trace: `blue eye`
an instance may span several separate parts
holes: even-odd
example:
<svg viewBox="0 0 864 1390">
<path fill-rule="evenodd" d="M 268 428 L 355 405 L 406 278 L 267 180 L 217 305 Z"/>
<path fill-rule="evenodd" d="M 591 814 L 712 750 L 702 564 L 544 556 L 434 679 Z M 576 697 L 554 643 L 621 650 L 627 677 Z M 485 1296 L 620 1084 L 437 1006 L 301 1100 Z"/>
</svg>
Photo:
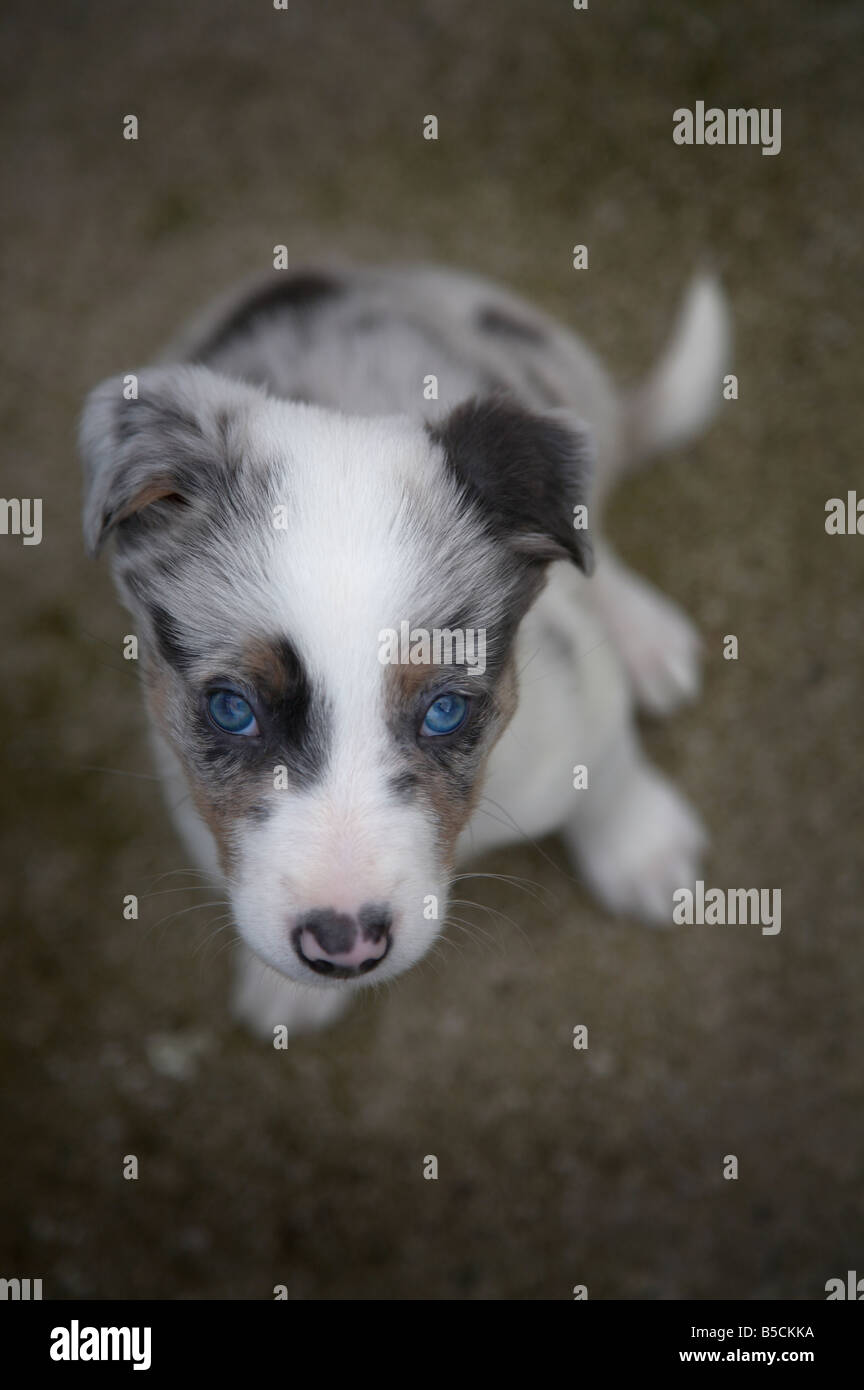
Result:
<svg viewBox="0 0 864 1390">
<path fill-rule="evenodd" d="M 260 732 L 253 710 L 246 699 L 230 690 L 223 689 L 215 691 L 208 696 L 207 706 L 209 715 L 214 724 L 224 732 L 235 735 L 253 736 Z"/>
<path fill-rule="evenodd" d="M 465 697 L 456 693 L 448 693 L 437 698 L 427 709 L 422 726 L 421 731 L 425 735 L 439 736 L 453 733 L 463 724 L 467 716 L 469 704 Z"/>
</svg>

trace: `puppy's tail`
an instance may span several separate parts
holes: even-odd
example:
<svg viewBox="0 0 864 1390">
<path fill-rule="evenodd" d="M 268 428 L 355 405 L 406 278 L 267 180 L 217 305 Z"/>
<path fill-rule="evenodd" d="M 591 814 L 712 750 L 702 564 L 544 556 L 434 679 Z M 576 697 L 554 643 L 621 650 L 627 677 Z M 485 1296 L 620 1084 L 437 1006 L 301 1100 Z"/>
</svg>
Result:
<svg viewBox="0 0 864 1390">
<path fill-rule="evenodd" d="M 732 339 L 730 310 L 718 279 L 708 272 L 695 277 L 685 297 L 671 339 L 650 375 L 624 398 L 624 436 L 620 476 L 636 470 L 655 455 L 690 441 L 706 428 L 722 402 L 723 373 L 728 370 Z"/>
</svg>

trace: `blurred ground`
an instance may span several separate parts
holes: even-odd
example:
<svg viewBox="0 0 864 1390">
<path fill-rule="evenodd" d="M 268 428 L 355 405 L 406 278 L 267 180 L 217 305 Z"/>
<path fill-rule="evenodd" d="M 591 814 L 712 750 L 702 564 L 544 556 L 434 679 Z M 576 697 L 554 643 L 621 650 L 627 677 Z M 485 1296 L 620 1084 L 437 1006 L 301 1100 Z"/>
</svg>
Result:
<svg viewBox="0 0 864 1390">
<path fill-rule="evenodd" d="M 857 4 L 616 2 L 585 11 L 521 0 L 261 4 L 11 3 L 2 19 L 4 309 L 0 382 L 5 496 L 43 496 L 46 534 L 40 548 L 2 537 L 5 738 L 0 1176 L 0 1275 L 43 1277 L 45 1296 L 267 1298 L 283 1282 L 292 1298 L 567 1298 L 577 1282 L 594 1298 L 824 1298 L 824 1281 L 864 1261 L 862 1172 L 861 703 L 864 538 L 825 536 L 824 501 L 863 484 L 860 437 L 862 10 Z M 184 862 L 150 771 L 134 674 L 119 656 L 128 621 L 113 600 L 107 573 L 82 557 L 73 429 L 83 392 L 105 375 L 144 363 L 188 312 L 270 258 L 278 241 L 293 257 L 426 258 L 487 271 L 578 326 L 625 380 L 650 363 L 690 271 L 706 252 L 721 266 L 735 309 L 741 393 L 703 444 L 654 468 L 619 497 L 612 528 L 626 556 L 691 610 L 707 638 L 707 694 L 698 709 L 647 736 L 652 754 L 689 790 L 714 832 L 709 885 L 783 887 L 783 932 L 701 927 L 658 933 L 608 919 L 571 880 L 556 842 L 487 859 L 482 870 L 519 874 L 555 896 L 552 908 L 500 882 L 477 879 L 472 896 L 520 924 L 475 914 L 488 937 L 454 944 L 332 1032 L 277 1053 L 237 1032 L 227 1019 L 228 935 L 210 936 L 218 906 L 160 920 L 213 894 L 144 896 L 138 924 L 122 920 L 122 896 L 175 887 Z M 671 112 L 696 102 L 783 108 L 782 153 L 673 145 Z M 573 243 L 590 246 L 590 271 L 571 270 Z M 740 661 L 721 660 L 722 636 L 739 635 Z M 420 138 L 425 113 L 440 117 L 438 144 Z M 125 114 L 140 116 L 138 143 L 120 138 Z M 739 1181 L 722 1180 L 723 1155 L 739 1156 Z M 571 1048 L 576 1023 L 589 1025 L 589 1051 Z M 139 1181 L 123 1181 L 125 1154 L 139 1156 Z M 439 1181 L 422 1180 L 425 1154 L 438 1155 Z"/>
</svg>

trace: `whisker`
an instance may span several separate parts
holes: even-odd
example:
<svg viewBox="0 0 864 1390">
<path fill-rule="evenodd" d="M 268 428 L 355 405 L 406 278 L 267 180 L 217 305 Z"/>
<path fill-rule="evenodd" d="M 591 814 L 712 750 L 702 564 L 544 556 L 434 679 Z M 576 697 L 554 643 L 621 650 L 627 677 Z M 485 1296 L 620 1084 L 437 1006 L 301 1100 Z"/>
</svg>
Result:
<svg viewBox="0 0 864 1390">
<path fill-rule="evenodd" d="M 499 953 L 503 953 L 503 947 L 499 940 L 490 933 L 481 928 L 475 923 L 468 922 L 449 913 L 445 924 L 455 926 L 478 945 L 482 945 L 484 940 L 496 949 Z"/>
<path fill-rule="evenodd" d="M 223 899 L 202 903 L 198 903 L 169 914 L 154 924 L 154 930 L 159 926 L 170 921 L 175 920 L 194 911 L 199 911 L 209 907 L 219 906 L 227 908 L 231 905 Z"/>
<path fill-rule="evenodd" d="M 206 950 L 213 941 L 222 933 L 229 928 L 232 914 L 229 913 L 208 923 L 208 934 L 193 952 L 193 960 L 200 956 L 203 964 L 205 957 Z"/>
<path fill-rule="evenodd" d="M 528 835 L 499 803 L 484 795 L 480 798 L 481 802 L 486 801 L 493 806 L 507 818 L 506 823 L 520 835 L 524 841 L 540 854 L 551 867 L 560 873 L 564 872 L 548 853 L 542 849 L 538 842 Z M 481 805 L 478 804 L 477 810 L 489 815 L 493 820 L 497 819 Z M 570 875 L 563 875 L 575 882 Z"/>
<path fill-rule="evenodd" d="M 97 664 L 104 669 L 108 669 L 116 673 L 120 674 L 138 684 L 138 676 L 131 664 L 118 665 L 114 662 L 108 662 L 97 659 Z M 78 627 L 78 635 L 104 647 L 116 657 L 116 644 L 94 634 L 83 628 Z"/>
<path fill-rule="evenodd" d="M 556 906 L 560 900 L 547 886 L 516 876 L 487 872 L 472 873 L 468 872 L 453 876 L 450 880 L 450 885 L 467 879 L 478 878 L 483 878 L 501 881 L 507 885 L 519 888 L 528 895 L 549 908 Z M 532 889 L 538 890 L 532 893 Z"/>
<path fill-rule="evenodd" d="M 524 672 L 536 658 L 539 654 L 542 648 L 542 644 L 540 643 L 517 671 L 517 677 L 521 682 L 521 678 Z"/>
<path fill-rule="evenodd" d="M 158 896 L 162 896 L 167 894 L 188 893 L 199 891 L 203 892 L 212 889 L 212 884 L 207 882 L 187 884 L 179 886 L 142 893 L 138 895 L 141 901 L 149 901 Z"/>
<path fill-rule="evenodd" d="M 157 882 L 169 876 L 178 876 L 182 874 L 199 877 L 200 878 L 209 879 L 209 876 L 202 871 L 189 867 L 184 867 L 161 872 L 150 880 L 153 882 Z"/>
<path fill-rule="evenodd" d="M 440 948 L 445 944 L 453 945 L 440 936 L 429 948 L 425 956 L 417 964 L 414 968 L 420 973 L 427 969 L 431 970 L 438 980 L 442 974 L 446 970 L 448 963 Z M 383 984 L 391 985 L 395 984 L 395 980 L 389 979 Z M 435 961 L 439 962 L 443 969 L 436 967 Z"/>
<path fill-rule="evenodd" d="M 461 944 L 455 941 L 443 934 L 450 923 L 450 918 L 446 917 L 442 926 L 442 934 L 436 939 L 435 946 L 446 947 L 455 952 L 460 959 L 464 958 L 464 949 Z M 458 924 L 454 918 L 454 926 Z"/>
<path fill-rule="evenodd" d="M 530 939 L 522 924 L 500 909 L 493 906 L 475 901 L 454 899 L 454 905 L 461 905 L 476 908 L 487 913 L 491 916 L 500 918 L 513 927 L 525 943 L 530 946 Z"/>
<path fill-rule="evenodd" d="M 213 957 L 213 963 L 227 950 L 235 949 L 241 944 L 236 935 L 235 935 L 222 944 Z"/>
</svg>

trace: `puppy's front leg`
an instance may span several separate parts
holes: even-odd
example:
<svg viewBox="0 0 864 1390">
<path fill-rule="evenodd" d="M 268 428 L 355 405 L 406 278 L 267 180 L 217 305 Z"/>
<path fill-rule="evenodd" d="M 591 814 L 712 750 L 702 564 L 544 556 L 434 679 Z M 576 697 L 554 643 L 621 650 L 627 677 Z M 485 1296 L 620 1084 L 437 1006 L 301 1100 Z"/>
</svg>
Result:
<svg viewBox="0 0 864 1390">
<path fill-rule="evenodd" d="M 232 1000 L 233 1016 L 256 1036 L 272 1041 L 275 1027 L 284 1026 L 289 1037 L 326 1027 L 343 1013 L 349 1001 L 348 993 L 333 989 L 308 989 L 291 981 L 266 965 L 246 947 L 241 947 L 242 954 L 238 963 Z"/>
<path fill-rule="evenodd" d="M 578 815 L 563 828 L 563 836 L 589 885 L 608 908 L 617 913 L 632 914 L 659 925 L 671 925 L 674 891 L 694 887 L 707 837 L 696 814 L 672 784 L 645 759 L 633 730 L 625 728 L 603 758 L 589 767 L 589 788 L 579 794 L 586 799 Z"/>
<path fill-rule="evenodd" d="M 638 704 L 650 714 L 665 715 L 694 698 L 700 687 L 699 656 L 701 641 L 693 625 L 679 607 L 627 567 L 606 544 L 597 546 L 597 569 L 585 594 L 593 604 L 619 653 Z"/>
</svg>

